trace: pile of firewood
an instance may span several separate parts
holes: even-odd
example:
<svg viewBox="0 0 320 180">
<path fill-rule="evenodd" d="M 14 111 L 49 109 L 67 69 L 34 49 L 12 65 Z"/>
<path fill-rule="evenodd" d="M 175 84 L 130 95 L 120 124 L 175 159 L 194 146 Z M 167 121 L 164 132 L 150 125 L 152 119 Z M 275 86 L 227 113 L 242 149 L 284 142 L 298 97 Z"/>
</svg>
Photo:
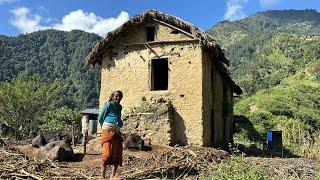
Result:
<svg viewBox="0 0 320 180">
<path fill-rule="evenodd" d="M 124 167 L 129 170 L 121 172 L 122 176 L 128 179 L 133 179 L 140 178 L 138 179 L 153 178 L 184 179 L 191 176 L 198 176 L 201 171 L 205 171 L 212 168 L 218 164 L 222 162 L 227 162 L 230 158 L 226 151 L 218 150 L 213 148 L 193 147 L 180 147 L 178 148 L 173 148 L 169 150 L 155 153 L 150 157 L 147 158 L 139 157 L 131 153 L 126 155 L 124 161 Z"/>
</svg>

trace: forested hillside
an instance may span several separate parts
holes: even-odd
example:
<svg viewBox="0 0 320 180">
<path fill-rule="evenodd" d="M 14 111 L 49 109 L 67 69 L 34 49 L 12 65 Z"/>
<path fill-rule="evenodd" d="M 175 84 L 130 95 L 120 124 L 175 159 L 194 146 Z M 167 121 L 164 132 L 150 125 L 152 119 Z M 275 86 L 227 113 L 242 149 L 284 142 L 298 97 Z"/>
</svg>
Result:
<svg viewBox="0 0 320 180">
<path fill-rule="evenodd" d="M 85 65 L 84 58 L 90 51 L 94 44 L 102 38 L 97 35 L 77 30 L 69 32 L 58 31 L 54 30 L 46 30 L 14 37 L 0 36 L 0 123 L 1 121 L 0 135 L 8 136 L 14 136 L 18 138 L 32 137 L 40 130 L 45 130 L 64 129 L 74 121 L 79 123 L 81 118 L 79 112 L 86 108 L 98 106 L 98 102 L 100 81 L 100 70 L 91 68 Z"/>
<path fill-rule="evenodd" d="M 75 107 L 81 108 L 97 106 L 97 98 L 99 94 L 99 80 L 100 82 L 99 70 L 91 68 L 85 65 L 84 60 L 85 56 L 89 53 L 93 45 L 99 41 L 101 37 L 92 33 L 88 33 L 78 30 L 67 32 L 52 30 L 46 30 L 18 36 L 14 37 L 0 36 L 0 81 L 8 81 L 17 76 L 19 73 L 24 72 L 28 75 L 39 74 L 41 78 L 51 82 L 59 77 L 62 83 L 67 83 L 69 88 L 67 89 L 65 93 L 69 98 L 67 106 L 74 108 Z"/>
<path fill-rule="evenodd" d="M 237 134 L 235 135 L 235 139 L 255 146 L 262 147 L 261 142 L 266 139 L 266 134 L 267 130 L 283 130 L 285 147 L 296 154 L 306 155 L 314 157 L 320 158 L 319 148 L 320 138 L 320 94 L 319 94 L 320 82 L 320 14 L 314 10 L 274 10 L 255 14 L 244 19 L 232 22 L 223 22 L 218 24 L 208 31 L 226 50 L 226 54 L 230 58 L 231 64 L 231 71 L 234 78 L 244 91 L 243 98 L 237 100 L 235 107 L 235 117 Z"/>
</svg>

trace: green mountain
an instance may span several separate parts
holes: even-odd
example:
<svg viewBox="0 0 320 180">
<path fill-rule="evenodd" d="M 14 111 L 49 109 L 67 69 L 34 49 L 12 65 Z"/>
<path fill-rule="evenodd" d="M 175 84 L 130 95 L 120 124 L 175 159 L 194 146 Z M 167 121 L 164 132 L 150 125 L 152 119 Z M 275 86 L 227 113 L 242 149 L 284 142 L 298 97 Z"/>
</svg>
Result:
<svg viewBox="0 0 320 180">
<path fill-rule="evenodd" d="M 219 23 L 207 31 L 220 43 L 225 47 L 235 43 L 248 36 L 256 33 L 262 31 L 270 30 L 278 32 L 280 31 L 289 32 L 308 35 L 320 35 L 320 15 L 318 11 L 312 10 L 268 10 L 268 11 L 257 13 L 246 18 L 240 20 L 229 22 L 231 21 L 224 21 Z"/>
<path fill-rule="evenodd" d="M 226 50 L 226 54 L 230 58 L 231 64 L 231 69 L 233 76 L 242 88 L 250 95 L 262 88 L 270 88 L 280 83 L 282 79 L 290 76 L 294 74 L 299 70 L 303 69 L 308 62 L 314 59 L 319 59 L 320 55 L 319 50 L 320 20 L 320 14 L 314 10 L 273 10 L 255 14 L 241 20 L 231 22 L 230 21 L 219 23 L 208 31 Z"/>
<path fill-rule="evenodd" d="M 26 73 L 28 75 L 39 74 L 42 78 L 49 82 L 52 82 L 56 79 L 60 79 L 62 83 L 68 83 L 68 88 L 65 93 L 65 105 L 71 108 L 81 108 L 97 106 L 98 102 L 100 77 L 98 69 L 91 68 L 85 65 L 84 60 L 85 56 L 89 53 L 94 44 L 102 38 L 97 35 L 77 30 L 66 32 L 54 30 L 45 30 L 23 35 L 20 35 L 16 37 L 0 36 L 0 82 L 9 81 L 22 72 Z"/>
<path fill-rule="evenodd" d="M 296 154 L 305 155 L 316 158 L 320 158 L 319 148 L 320 142 L 320 96 L 319 92 L 320 86 L 320 13 L 314 10 L 273 10 L 255 14 L 241 20 L 230 22 L 228 21 L 219 23 L 208 31 L 225 49 L 227 55 L 231 62 L 231 70 L 233 77 L 245 91 L 243 98 L 237 100 L 234 110 L 235 114 L 236 129 L 235 140 L 257 146 L 262 148 L 262 141 L 265 141 L 267 130 L 282 130 L 285 148 Z"/>
</svg>

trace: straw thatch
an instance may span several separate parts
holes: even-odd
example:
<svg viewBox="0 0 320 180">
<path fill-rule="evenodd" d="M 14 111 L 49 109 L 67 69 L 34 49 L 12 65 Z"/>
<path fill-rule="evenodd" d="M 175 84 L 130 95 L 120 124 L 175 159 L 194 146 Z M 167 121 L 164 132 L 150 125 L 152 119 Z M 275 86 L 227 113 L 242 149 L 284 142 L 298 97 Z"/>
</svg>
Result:
<svg viewBox="0 0 320 180">
<path fill-rule="evenodd" d="M 95 45 L 91 52 L 85 59 L 85 60 L 88 65 L 97 66 L 95 65 L 101 66 L 103 57 L 103 49 L 106 49 L 111 46 L 113 41 L 120 33 L 129 30 L 133 26 L 139 25 L 145 23 L 155 21 L 161 21 L 177 28 L 184 32 L 188 33 L 194 38 L 199 40 L 204 49 L 210 52 L 211 57 L 213 60 L 221 62 L 229 67 L 229 60 L 225 56 L 224 52 L 221 48 L 211 36 L 206 33 L 190 23 L 184 21 L 177 17 L 154 10 L 149 10 L 145 12 L 135 16 L 131 19 L 118 28 L 108 33 L 105 38 Z M 218 68 L 221 70 L 226 70 L 223 74 L 227 75 L 226 79 L 231 80 L 231 84 L 234 90 L 237 94 L 241 94 L 242 92 L 241 88 L 234 83 L 229 75 L 229 72 L 225 68 Z"/>
</svg>

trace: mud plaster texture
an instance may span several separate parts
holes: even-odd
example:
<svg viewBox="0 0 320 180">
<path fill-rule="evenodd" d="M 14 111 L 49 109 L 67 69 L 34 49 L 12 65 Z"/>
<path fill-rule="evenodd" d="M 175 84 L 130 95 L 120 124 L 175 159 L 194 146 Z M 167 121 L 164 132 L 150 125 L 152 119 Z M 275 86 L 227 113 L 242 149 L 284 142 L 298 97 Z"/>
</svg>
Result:
<svg viewBox="0 0 320 180">
<path fill-rule="evenodd" d="M 138 131 L 147 137 L 152 136 L 157 136 L 154 134 L 169 133 L 158 140 L 166 143 L 171 136 L 170 144 L 178 144 L 183 145 L 192 144 L 200 146 L 212 146 L 211 109 L 216 104 L 212 102 L 212 90 L 217 91 L 217 104 L 221 102 L 223 89 L 221 75 L 215 73 L 217 81 L 216 87 L 211 88 L 212 79 L 208 68 L 213 64 L 207 62 L 212 60 L 208 57 L 198 41 L 172 28 L 156 22 L 134 26 L 128 31 L 123 32 L 113 43 L 112 48 L 105 49 L 101 73 L 100 108 L 107 102 L 111 93 L 116 90 L 121 90 L 124 95 L 122 102 L 123 110 L 127 111 L 131 108 L 139 106 L 142 101 L 152 102 L 155 99 L 164 99 L 171 102 L 172 106 L 171 120 L 166 115 L 158 117 L 154 117 L 146 115 L 134 116 L 130 117 L 132 122 L 136 122 L 141 121 L 136 125 Z M 151 61 L 155 59 L 168 59 L 168 90 L 151 91 Z M 214 133 L 220 136 L 217 142 L 222 140 L 223 136 L 223 115 L 221 109 L 222 105 L 217 105 L 214 117 L 218 120 L 215 128 L 220 128 L 219 132 Z M 154 26 L 156 30 L 155 35 L 155 41 L 146 44 L 146 27 Z M 160 125 L 157 127 L 145 128 L 150 125 L 150 121 L 156 122 L 155 118 Z"/>
</svg>

